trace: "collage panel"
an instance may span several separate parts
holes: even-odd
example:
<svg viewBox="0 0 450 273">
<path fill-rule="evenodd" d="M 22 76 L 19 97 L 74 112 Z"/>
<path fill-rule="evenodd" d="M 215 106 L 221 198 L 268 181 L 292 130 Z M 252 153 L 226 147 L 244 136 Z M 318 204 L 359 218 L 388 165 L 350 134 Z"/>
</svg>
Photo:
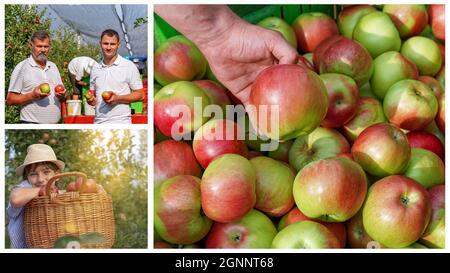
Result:
<svg viewBox="0 0 450 273">
<path fill-rule="evenodd" d="M 49 130 L 27 129 L 20 130 L 8 129 L 5 134 L 5 231 L 5 245 L 7 249 L 15 248 L 74 249 L 78 248 L 101 249 L 117 248 L 122 249 L 147 249 L 148 196 L 147 157 L 147 130 L 128 129 L 124 130 Z"/>
<path fill-rule="evenodd" d="M 105 5 L 31 4 L 27 5 L 13 4 L 5 4 L 5 123 L 54 124 L 147 124 L 147 73 L 148 38 L 147 17 L 147 5 L 135 5 L 121 4 Z"/>
<path fill-rule="evenodd" d="M 154 4 L 154 124 L 156 134 L 154 144 L 154 247 L 164 249 L 198 248 L 203 249 L 291 249 L 341 249 L 345 253 L 351 249 L 420 249 L 424 251 L 439 251 L 445 248 L 445 12 L 445 4 L 392 4 L 378 5 L 308 4 L 302 3 L 258 5 L 243 3 L 238 5 Z"/>
</svg>

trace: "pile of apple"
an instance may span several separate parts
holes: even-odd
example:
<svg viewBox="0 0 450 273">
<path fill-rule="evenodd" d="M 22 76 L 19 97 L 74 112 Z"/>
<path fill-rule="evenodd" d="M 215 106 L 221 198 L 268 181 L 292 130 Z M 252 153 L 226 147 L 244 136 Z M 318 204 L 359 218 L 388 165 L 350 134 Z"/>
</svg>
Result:
<svg viewBox="0 0 450 273">
<path fill-rule="evenodd" d="M 72 192 L 79 192 L 80 194 L 91 193 L 105 193 L 105 191 L 101 185 L 97 184 L 95 180 L 90 178 L 88 179 L 83 183 L 83 178 L 79 178 L 75 181 L 73 181 L 67 184 L 65 190 L 59 190 L 55 184 L 52 185 L 50 189 L 50 193 L 54 193 L 59 194 L 57 193 Z M 38 194 L 40 196 L 45 196 L 46 194 L 46 185 L 42 185 Z"/>
<path fill-rule="evenodd" d="M 202 107 L 217 105 L 222 108 L 240 102 L 217 82 L 202 54 L 193 43 L 182 36 L 173 37 L 156 49 L 154 61 L 155 85 L 154 110 L 155 134 L 154 157 L 154 215 L 155 247 L 256 248 L 397 248 L 418 247 L 445 248 L 444 195 L 445 184 L 444 147 L 445 112 L 444 5 L 350 5 L 343 8 L 336 20 L 322 13 L 313 12 L 301 14 L 290 26 L 280 18 L 267 18 L 258 25 L 280 32 L 302 55 L 297 64 L 272 66 L 261 72 L 252 85 L 250 105 L 279 105 L 279 131 L 259 125 L 260 120 L 252 115 L 248 117 L 259 133 L 279 141 L 278 149 L 267 152 L 260 150 L 262 140 L 253 141 L 236 138 L 242 133 L 248 134 L 248 128 L 241 128 L 235 120 L 208 117 L 194 112 L 194 98 L 202 98 Z M 180 104 L 191 115 L 180 122 Z M 193 141 L 177 141 L 178 136 L 193 134 Z M 175 137 L 171 131 L 176 121 L 181 129 Z"/>
</svg>

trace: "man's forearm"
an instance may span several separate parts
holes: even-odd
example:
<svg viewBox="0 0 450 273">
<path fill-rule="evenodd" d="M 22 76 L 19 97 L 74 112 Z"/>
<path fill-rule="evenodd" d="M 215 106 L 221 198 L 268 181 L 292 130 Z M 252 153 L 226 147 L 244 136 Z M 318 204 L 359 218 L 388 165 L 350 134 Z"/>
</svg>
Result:
<svg viewBox="0 0 450 273">
<path fill-rule="evenodd" d="M 9 105 L 22 105 L 26 104 L 31 103 L 34 99 L 32 92 L 21 94 L 13 92 L 8 92 L 6 100 L 6 104 Z"/>
<path fill-rule="evenodd" d="M 138 89 L 140 90 L 135 90 L 130 93 L 131 94 L 123 95 L 118 95 L 118 99 L 117 102 L 120 103 L 130 103 L 143 100 L 143 96 L 144 94 L 142 89 Z"/>
<path fill-rule="evenodd" d="M 234 23 L 243 21 L 225 5 L 155 5 L 155 12 L 173 27 L 192 41 L 201 48 L 212 42 L 216 41 L 217 37 L 221 37 L 223 33 L 227 32 Z"/>
</svg>

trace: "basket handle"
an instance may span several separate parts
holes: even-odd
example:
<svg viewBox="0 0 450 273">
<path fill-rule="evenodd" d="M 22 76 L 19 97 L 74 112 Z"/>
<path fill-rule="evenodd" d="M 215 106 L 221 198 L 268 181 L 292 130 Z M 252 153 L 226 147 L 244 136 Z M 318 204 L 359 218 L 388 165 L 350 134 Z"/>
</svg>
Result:
<svg viewBox="0 0 450 273">
<path fill-rule="evenodd" d="M 45 192 L 47 196 L 50 196 L 50 193 L 52 185 L 59 179 L 63 177 L 74 176 L 82 177 L 83 179 L 82 185 L 83 184 L 85 184 L 87 179 L 87 177 L 85 173 L 79 172 L 65 172 L 67 173 L 63 173 L 57 174 L 51 178 L 49 180 L 46 185 L 46 188 Z"/>
</svg>

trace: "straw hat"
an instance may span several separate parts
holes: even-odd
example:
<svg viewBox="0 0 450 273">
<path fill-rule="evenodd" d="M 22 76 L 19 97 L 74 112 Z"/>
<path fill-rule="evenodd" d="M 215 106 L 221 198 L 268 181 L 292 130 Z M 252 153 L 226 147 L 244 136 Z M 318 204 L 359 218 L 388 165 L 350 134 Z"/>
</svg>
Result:
<svg viewBox="0 0 450 273">
<path fill-rule="evenodd" d="M 22 177 L 25 167 L 28 165 L 41 162 L 51 162 L 58 166 L 58 167 L 62 172 L 64 168 L 65 163 L 57 159 L 57 158 L 53 150 L 50 146 L 43 144 L 33 144 L 27 147 L 27 154 L 25 158 L 24 163 L 16 169 L 16 174 Z"/>
</svg>

